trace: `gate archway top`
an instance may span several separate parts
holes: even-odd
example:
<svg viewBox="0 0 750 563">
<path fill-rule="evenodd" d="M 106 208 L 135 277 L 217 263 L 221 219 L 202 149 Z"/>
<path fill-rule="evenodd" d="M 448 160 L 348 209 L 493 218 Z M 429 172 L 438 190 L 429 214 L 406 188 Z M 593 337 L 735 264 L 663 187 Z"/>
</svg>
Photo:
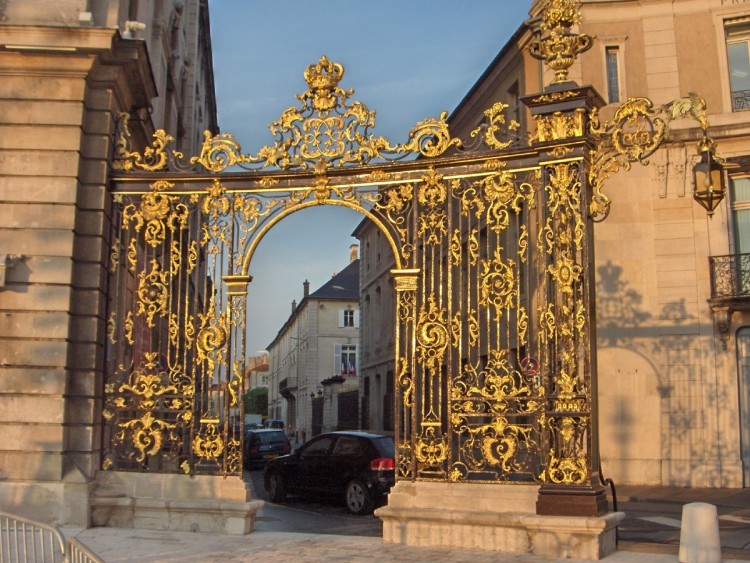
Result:
<svg viewBox="0 0 750 563">
<path fill-rule="evenodd" d="M 243 154 L 237 140 L 230 134 L 224 133 L 214 136 L 208 131 L 204 131 L 204 140 L 200 154 L 186 161 L 182 153 L 170 148 L 174 138 L 162 129 L 153 134 L 153 144 L 141 153 L 131 150 L 127 114 L 121 114 L 122 128 L 117 138 L 113 166 L 118 171 L 145 171 L 150 172 L 172 170 L 185 172 L 201 168 L 210 172 L 221 172 L 234 165 L 249 170 L 276 169 L 286 171 L 312 170 L 316 173 L 349 165 L 365 165 L 375 162 L 392 162 L 421 157 L 436 158 L 452 148 L 459 149 L 463 144 L 460 139 L 451 137 L 447 121 L 447 112 L 442 112 L 439 118 L 429 118 L 419 122 L 410 131 L 406 142 L 399 144 L 370 132 L 375 125 L 375 112 L 359 101 L 349 101 L 354 89 L 345 90 L 338 85 L 344 74 L 344 66 L 331 62 L 324 54 L 316 64 L 308 66 L 303 74 L 309 89 L 295 97 L 302 103 L 288 108 L 268 127 L 276 138 L 275 143 L 264 147 L 254 154 Z M 507 131 L 502 130 L 506 123 L 503 112 L 507 105 L 499 103 L 485 113 L 488 123 L 472 131 L 472 136 L 492 149 L 507 148 L 513 142 L 505 139 L 509 132 L 515 132 L 519 126 L 514 120 L 507 124 Z"/>
</svg>

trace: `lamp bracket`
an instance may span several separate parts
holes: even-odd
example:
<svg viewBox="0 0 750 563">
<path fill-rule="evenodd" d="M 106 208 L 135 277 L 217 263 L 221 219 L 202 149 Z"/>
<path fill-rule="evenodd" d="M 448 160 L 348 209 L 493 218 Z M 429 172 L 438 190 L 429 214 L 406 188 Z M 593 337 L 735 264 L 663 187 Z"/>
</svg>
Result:
<svg viewBox="0 0 750 563">
<path fill-rule="evenodd" d="M 711 305 L 712 311 L 716 328 L 719 332 L 722 343 L 722 350 L 727 351 L 730 338 L 730 330 L 733 310 L 727 305 Z"/>
<path fill-rule="evenodd" d="M 14 267 L 23 257 L 21 255 L 9 254 L 4 254 L 0 253 L 0 288 L 5 287 L 6 277 L 6 273 L 7 269 Z"/>
</svg>

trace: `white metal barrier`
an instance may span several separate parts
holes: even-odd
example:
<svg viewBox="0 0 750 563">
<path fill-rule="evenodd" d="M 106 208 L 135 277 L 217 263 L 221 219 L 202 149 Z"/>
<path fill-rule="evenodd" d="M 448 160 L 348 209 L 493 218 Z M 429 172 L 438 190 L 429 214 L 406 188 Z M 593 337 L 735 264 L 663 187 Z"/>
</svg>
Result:
<svg viewBox="0 0 750 563">
<path fill-rule="evenodd" d="M 0 563 L 104 563 L 98 557 L 85 546 L 73 538 L 66 543 L 64 537 L 58 528 L 39 522 L 34 521 L 0 511 Z"/>
</svg>

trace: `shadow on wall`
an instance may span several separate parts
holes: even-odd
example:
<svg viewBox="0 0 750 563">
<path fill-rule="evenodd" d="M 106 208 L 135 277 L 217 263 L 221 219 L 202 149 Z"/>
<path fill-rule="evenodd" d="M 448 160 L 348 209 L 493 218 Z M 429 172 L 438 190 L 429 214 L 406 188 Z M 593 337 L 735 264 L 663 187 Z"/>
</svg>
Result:
<svg viewBox="0 0 750 563">
<path fill-rule="evenodd" d="M 701 327 L 698 317 L 690 312 L 691 306 L 697 312 L 699 304 L 688 304 L 684 298 L 664 304 L 656 314 L 644 309 L 642 295 L 629 286 L 621 267 L 609 261 L 597 268 L 596 318 L 598 343 L 598 369 L 601 455 L 604 474 L 619 483 L 695 486 L 724 486 L 737 476 L 727 475 L 719 460 L 729 459 L 730 445 L 739 441 L 725 435 L 720 441 L 718 428 L 711 432 L 707 417 L 728 407 L 736 375 L 714 377 L 723 369 L 731 369 L 731 363 L 720 356 L 713 360 L 716 344 L 712 336 L 701 338 Z"/>
<path fill-rule="evenodd" d="M 19 293 L 28 293 L 29 289 L 29 282 L 32 270 L 29 264 L 29 258 L 22 255 L 16 255 L 0 254 L 0 291 Z"/>
</svg>

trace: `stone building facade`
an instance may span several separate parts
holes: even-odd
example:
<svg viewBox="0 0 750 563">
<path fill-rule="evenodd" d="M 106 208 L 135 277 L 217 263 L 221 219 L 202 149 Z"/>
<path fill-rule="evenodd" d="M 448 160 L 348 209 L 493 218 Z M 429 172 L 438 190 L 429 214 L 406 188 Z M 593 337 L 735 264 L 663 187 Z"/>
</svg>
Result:
<svg viewBox="0 0 750 563">
<path fill-rule="evenodd" d="M 305 280 L 303 297 L 299 304 L 293 302 L 291 314 L 269 346 L 268 411 L 269 418 L 283 420 L 289 436 L 298 443 L 322 432 L 358 427 L 357 410 L 360 326 L 359 294 L 359 262 L 356 245 L 353 245 L 350 263 L 321 287 L 311 293 Z"/>
<path fill-rule="evenodd" d="M 592 49 L 578 57 L 569 78 L 581 85 L 593 85 L 606 102 L 600 113 L 603 120 L 612 118 L 617 107 L 629 97 L 648 97 L 658 107 L 696 91 L 706 99 L 711 133 L 728 165 L 729 193 L 711 218 L 692 198 L 692 169 L 701 132 L 696 121 L 674 121 L 670 138 L 645 167 L 635 163 L 632 170 L 614 175 L 604 185 L 612 201 L 610 217 L 595 226 L 596 239 L 599 424 L 603 473 L 617 483 L 717 487 L 740 487 L 750 485 L 750 318 L 747 263 L 750 144 L 749 82 L 750 2 L 719 0 L 652 0 L 582 0 L 580 32 L 597 37 Z M 555 77 L 527 52 L 539 22 L 540 2 L 533 2 L 529 19 L 511 38 L 449 118 L 453 136 L 466 138 L 481 120 L 483 111 L 499 101 L 507 105 L 506 115 L 520 124 L 519 134 L 535 131 L 535 124 L 522 99 L 542 91 Z M 389 269 L 393 258 L 373 255 L 366 250 L 378 248 L 376 228 L 364 221 L 357 231 L 362 247 L 363 374 L 360 389 L 365 396 L 364 382 L 393 371 L 386 349 L 389 335 L 370 330 L 371 294 L 378 288 L 391 293 L 382 302 L 392 303 Z M 374 398 L 371 384 L 365 427 L 385 430 L 387 390 L 382 387 Z M 382 325 L 392 331 L 393 322 Z"/>
<path fill-rule="evenodd" d="M 106 284 L 110 251 L 108 177 L 119 113 L 129 114 L 134 147 L 142 147 L 156 128 L 165 128 L 184 152 L 191 155 L 200 147 L 203 129 L 218 133 L 207 0 L 167 0 L 151 2 L 132 0 L 65 0 L 45 1 L 8 0 L 0 4 L 0 256 L 0 418 L 0 509 L 61 525 L 86 526 L 91 524 L 90 498 L 101 466 L 102 403 L 106 320 Z"/>
<path fill-rule="evenodd" d="M 392 251 L 385 236 L 368 220 L 363 220 L 353 234 L 360 240 L 362 256 L 360 262 L 360 305 L 362 313 L 362 320 L 360 328 L 361 350 L 360 375 L 359 380 L 361 427 L 379 433 L 389 434 L 394 430 L 393 407 L 394 374 L 393 363 L 395 303 L 395 292 L 389 271 L 394 267 Z"/>
</svg>

